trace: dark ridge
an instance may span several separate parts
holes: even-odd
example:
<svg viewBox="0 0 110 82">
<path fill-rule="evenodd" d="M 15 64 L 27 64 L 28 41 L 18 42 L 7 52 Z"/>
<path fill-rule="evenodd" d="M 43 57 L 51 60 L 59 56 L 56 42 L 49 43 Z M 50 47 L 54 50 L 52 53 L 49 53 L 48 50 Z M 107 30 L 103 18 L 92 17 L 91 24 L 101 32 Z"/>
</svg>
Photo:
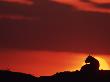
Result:
<svg viewBox="0 0 110 82">
<path fill-rule="evenodd" d="M 110 75 L 110 70 L 101 70 L 91 74 L 92 73 L 87 73 L 80 71 L 73 71 L 75 72 L 66 71 L 57 73 L 51 76 L 43 76 L 37 77 L 27 74 L 17 72 L 13 72 L 9 71 L 0 70 L 0 82 L 69 82 L 67 81 L 72 82 L 110 82 L 110 77 L 109 79 Z"/>
<path fill-rule="evenodd" d="M 30 81 L 35 82 L 37 81 L 37 77 L 33 76 L 29 74 L 22 73 L 18 72 L 14 72 L 7 70 L 0 70 L 0 82 L 17 82 L 15 81 L 20 82 L 26 82 L 24 81 L 28 82 L 26 81 L 32 82 Z"/>
</svg>

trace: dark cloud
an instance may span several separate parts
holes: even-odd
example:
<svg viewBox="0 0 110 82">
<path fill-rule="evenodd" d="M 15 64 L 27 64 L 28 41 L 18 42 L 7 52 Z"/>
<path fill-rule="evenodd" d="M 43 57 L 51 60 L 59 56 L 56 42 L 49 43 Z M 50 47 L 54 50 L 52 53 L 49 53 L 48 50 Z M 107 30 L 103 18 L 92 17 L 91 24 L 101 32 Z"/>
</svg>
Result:
<svg viewBox="0 0 110 82">
<path fill-rule="evenodd" d="M 13 4 L 5 3 L 0 3 L 2 5 L 0 8 L 0 13 L 14 14 L 26 16 L 31 17 L 39 20 L 19 20 L 5 19 L 1 19 L 0 22 L 0 47 L 3 48 L 7 48 L 12 49 L 12 48 L 16 49 L 25 50 L 40 50 L 59 51 L 63 51 L 82 52 L 88 52 L 90 49 L 94 51 L 94 53 L 110 53 L 110 48 L 109 44 L 110 40 L 110 23 L 109 25 L 110 18 L 110 14 L 92 13 L 87 12 L 79 11 L 69 5 L 59 3 L 48 0 L 39 0 L 39 2 L 38 2 L 35 0 L 34 3 L 34 5 L 30 6 Z"/>
<path fill-rule="evenodd" d="M 95 7 L 100 8 L 110 9 L 110 3 L 98 3 L 94 2 L 91 0 L 79 0 L 82 2 L 86 3 L 90 3 L 95 6 Z"/>
<path fill-rule="evenodd" d="M 100 8 L 103 8 L 110 9 L 110 3 L 105 3 L 103 4 L 97 4 L 96 6 Z"/>
<path fill-rule="evenodd" d="M 16 15 L 17 14 L 27 16 L 28 14 L 29 13 L 32 12 L 30 8 L 30 5 L 18 4 L 16 2 L 16 4 L 8 2 L 0 2 L 1 7 L 0 8 L 0 14 L 15 14 Z M 29 12 L 29 11 L 30 11 L 31 12 Z"/>
<path fill-rule="evenodd" d="M 79 1 L 84 2 L 89 3 L 87 2 L 92 3 L 92 0 L 81 0 Z"/>
</svg>

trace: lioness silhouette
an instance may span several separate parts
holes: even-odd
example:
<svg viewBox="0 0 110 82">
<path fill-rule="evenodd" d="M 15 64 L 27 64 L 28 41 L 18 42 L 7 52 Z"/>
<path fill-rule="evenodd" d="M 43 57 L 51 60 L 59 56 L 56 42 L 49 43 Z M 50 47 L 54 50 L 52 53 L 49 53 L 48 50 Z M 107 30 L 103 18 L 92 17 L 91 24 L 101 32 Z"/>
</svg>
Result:
<svg viewBox="0 0 110 82">
<path fill-rule="evenodd" d="M 89 55 L 86 59 L 85 62 L 86 64 L 85 65 L 81 67 L 80 71 L 87 72 L 94 72 L 98 71 L 100 66 L 99 61 L 95 58 Z"/>
</svg>

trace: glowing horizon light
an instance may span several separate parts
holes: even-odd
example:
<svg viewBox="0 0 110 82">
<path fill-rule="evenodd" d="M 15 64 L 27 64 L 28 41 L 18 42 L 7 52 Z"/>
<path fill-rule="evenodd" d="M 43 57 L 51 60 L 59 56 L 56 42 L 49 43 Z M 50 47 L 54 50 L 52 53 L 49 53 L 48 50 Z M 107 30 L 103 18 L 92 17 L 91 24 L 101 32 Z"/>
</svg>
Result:
<svg viewBox="0 0 110 82">
<path fill-rule="evenodd" d="M 100 65 L 99 69 L 102 70 L 110 70 L 110 68 L 106 60 L 100 57 L 94 57 L 99 61 Z"/>
</svg>

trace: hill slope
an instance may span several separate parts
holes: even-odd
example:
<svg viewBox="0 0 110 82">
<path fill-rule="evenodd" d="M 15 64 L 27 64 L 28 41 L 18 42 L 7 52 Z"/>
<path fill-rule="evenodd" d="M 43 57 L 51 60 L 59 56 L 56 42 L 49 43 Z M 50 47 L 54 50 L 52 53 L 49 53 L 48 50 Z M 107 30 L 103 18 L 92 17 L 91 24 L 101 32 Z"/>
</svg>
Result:
<svg viewBox="0 0 110 82">
<path fill-rule="evenodd" d="M 67 81 L 72 82 L 110 82 L 110 70 L 100 70 L 96 72 L 92 73 L 87 73 L 79 71 L 70 72 L 68 71 L 57 73 L 51 76 L 47 76 L 35 77 L 31 75 L 17 72 L 14 72 L 1 70 L 0 73 L 0 82 L 69 82 Z"/>
</svg>

